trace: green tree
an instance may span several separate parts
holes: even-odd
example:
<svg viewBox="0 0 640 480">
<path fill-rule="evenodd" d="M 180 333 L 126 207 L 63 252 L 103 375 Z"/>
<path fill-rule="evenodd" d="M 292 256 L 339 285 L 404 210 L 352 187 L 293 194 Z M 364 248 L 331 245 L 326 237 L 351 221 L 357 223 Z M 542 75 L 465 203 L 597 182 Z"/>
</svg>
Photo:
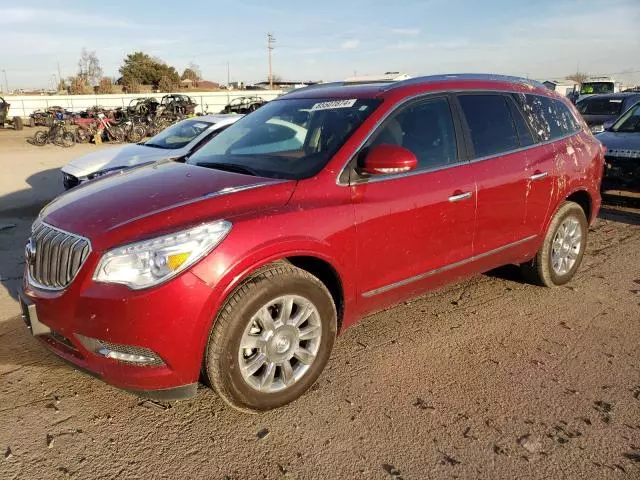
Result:
<svg viewBox="0 0 640 480">
<path fill-rule="evenodd" d="M 162 92 L 173 92 L 179 88 L 179 77 L 178 80 L 166 75 L 162 77 L 158 83 L 157 88 Z"/>
<path fill-rule="evenodd" d="M 160 85 L 161 80 L 166 77 L 163 81 L 163 86 L 178 85 L 180 80 L 180 76 L 174 67 L 168 65 L 162 61 L 154 58 L 142 52 L 134 52 L 125 58 L 123 64 L 119 70 L 122 76 L 121 82 L 130 92 L 135 85 L 152 85 L 153 87 L 162 89 Z"/>
</svg>

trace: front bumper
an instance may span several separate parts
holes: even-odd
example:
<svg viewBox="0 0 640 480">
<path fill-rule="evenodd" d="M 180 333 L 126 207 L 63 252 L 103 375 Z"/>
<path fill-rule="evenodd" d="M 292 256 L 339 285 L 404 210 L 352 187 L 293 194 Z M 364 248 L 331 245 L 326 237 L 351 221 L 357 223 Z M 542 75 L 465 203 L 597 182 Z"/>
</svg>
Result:
<svg viewBox="0 0 640 480">
<path fill-rule="evenodd" d="M 632 152 L 625 155 L 614 155 L 609 153 L 605 157 L 605 167 L 603 181 L 603 188 L 619 188 L 636 190 L 640 191 L 640 152 Z"/>
<path fill-rule="evenodd" d="M 170 282 L 148 290 L 134 292 L 123 286 L 96 284 L 89 279 L 78 277 L 66 290 L 58 292 L 39 290 L 24 282 L 22 295 L 23 316 L 34 336 L 62 359 L 116 387 L 147 397 L 165 400 L 171 400 L 195 395 L 201 368 L 203 348 L 211 321 L 212 289 L 188 271 Z M 107 357 L 88 347 L 87 338 L 105 342 L 111 345 L 122 345 L 153 351 L 162 361 L 152 365 L 135 364 Z"/>
</svg>

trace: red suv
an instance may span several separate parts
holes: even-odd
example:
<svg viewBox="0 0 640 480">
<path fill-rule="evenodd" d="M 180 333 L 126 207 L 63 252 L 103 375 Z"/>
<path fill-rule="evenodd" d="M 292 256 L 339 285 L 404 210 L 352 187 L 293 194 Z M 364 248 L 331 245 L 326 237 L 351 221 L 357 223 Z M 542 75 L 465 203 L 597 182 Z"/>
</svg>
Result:
<svg viewBox="0 0 640 480">
<path fill-rule="evenodd" d="M 313 384 L 328 361 L 336 335 L 367 314 L 457 279 L 508 264 L 520 264 L 528 279 L 549 287 L 570 281 L 582 261 L 588 228 L 600 208 L 599 186 L 603 169 L 603 150 L 569 102 L 538 84 L 523 79 L 485 75 L 453 75 L 418 78 L 395 83 L 318 85 L 287 94 L 238 121 L 183 163 L 168 161 L 101 178 L 66 193 L 45 207 L 36 221 L 27 247 L 22 311 L 33 333 L 62 358 L 118 387 L 156 398 L 173 399 L 194 395 L 201 374 L 228 404 L 252 412 L 277 407 L 296 399 Z"/>
</svg>

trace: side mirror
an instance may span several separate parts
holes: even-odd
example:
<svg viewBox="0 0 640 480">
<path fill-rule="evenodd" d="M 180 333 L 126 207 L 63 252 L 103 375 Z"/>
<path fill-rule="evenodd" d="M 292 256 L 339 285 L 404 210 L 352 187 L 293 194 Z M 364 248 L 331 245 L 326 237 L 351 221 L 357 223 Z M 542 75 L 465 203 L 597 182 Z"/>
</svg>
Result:
<svg viewBox="0 0 640 480">
<path fill-rule="evenodd" d="M 382 144 L 371 149 L 366 155 L 360 168 L 360 172 L 371 175 L 379 175 L 401 173 L 410 171 L 416 169 L 418 164 L 416 156 L 409 150 L 400 146 L 394 145 Z"/>
<path fill-rule="evenodd" d="M 603 126 L 604 130 L 609 131 L 612 127 L 615 122 L 615 120 L 611 120 L 604 122 Z"/>
</svg>

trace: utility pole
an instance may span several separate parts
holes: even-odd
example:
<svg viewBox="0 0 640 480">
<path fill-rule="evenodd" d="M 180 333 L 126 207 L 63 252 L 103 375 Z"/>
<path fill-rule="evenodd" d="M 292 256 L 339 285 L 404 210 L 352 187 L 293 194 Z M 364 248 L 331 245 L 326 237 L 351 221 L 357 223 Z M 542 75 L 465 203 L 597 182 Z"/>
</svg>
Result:
<svg viewBox="0 0 640 480">
<path fill-rule="evenodd" d="M 227 89 L 231 88 L 230 87 L 230 63 L 231 62 L 227 61 Z"/>
<path fill-rule="evenodd" d="M 267 45 L 268 52 L 269 74 L 269 85 L 270 89 L 273 89 L 272 62 L 272 52 L 274 48 L 273 44 L 274 44 L 276 40 L 272 33 L 267 33 L 267 39 L 268 47 Z"/>
<path fill-rule="evenodd" d="M 8 83 L 6 70 L 3 69 L 2 71 L 4 75 L 5 85 L 6 89 L 6 93 L 9 94 L 9 85 Z"/>
</svg>

